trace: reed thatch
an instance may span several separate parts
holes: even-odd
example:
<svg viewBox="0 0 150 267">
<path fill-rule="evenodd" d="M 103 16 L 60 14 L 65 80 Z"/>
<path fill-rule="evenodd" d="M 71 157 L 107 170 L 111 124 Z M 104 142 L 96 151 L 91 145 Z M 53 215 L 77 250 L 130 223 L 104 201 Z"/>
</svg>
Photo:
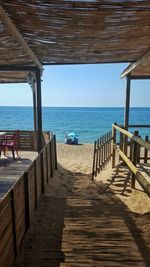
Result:
<svg viewBox="0 0 150 267">
<path fill-rule="evenodd" d="M 150 46 L 150 40 L 149 36 L 150 30 L 150 0 L 92 0 L 51 0 L 47 1 L 31 0 L 8 0 L 4 1 L 0 0 L 1 5 L 9 17 L 14 23 L 28 45 L 42 64 L 70 64 L 124 62 L 135 62 L 149 50 Z M 34 65 L 33 61 L 4 24 L 0 21 L 0 65 Z"/>
</svg>

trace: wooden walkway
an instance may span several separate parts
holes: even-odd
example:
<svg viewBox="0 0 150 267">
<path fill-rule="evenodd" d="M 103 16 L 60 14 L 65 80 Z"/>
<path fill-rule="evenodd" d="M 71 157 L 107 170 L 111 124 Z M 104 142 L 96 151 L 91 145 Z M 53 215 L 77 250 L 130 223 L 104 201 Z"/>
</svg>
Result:
<svg viewBox="0 0 150 267">
<path fill-rule="evenodd" d="M 19 151 L 20 158 L 16 158 L 14 161 L 11 154 L 9 157 L 4 157 L 2 154 L 2 157 L 0 159 L 0 201 L 4 196 L 10 189 L 14 184 L 20 177 L 20 176 L 28 167 L 35 158 L 37 156 L 37 152 L 23 151 Z"/>
<path fill-rule="evenodd" d="M 150 267 L 150 251 L 144 240 L 131 212 L 114 195 L 105 192 L 104 188 L 99 187 L 91 181 L 89 177 L 80 173 L 71 173 L 66 170 L 66 174 L 72 182 L 72 189 L 68 187 L 67 195 L 63 195 L 60 190 L 52 193 L 49 189 L 46 195 L 42 196 L 39 208 L 36 212 L 30 228 L 27 233 L 19 254 L 13 267 L 79 267 L 118 267 L 130 266 L 137 267 Z M 79 179 L 83 181 L 89 179 L 89 185 L 95 193 L 89 196 L 84 192 L 79 194 L 76 189 Z M 65 183 L 65 173 L 59 170 L 53 179 L 60 179 L 60 184 L 64 178 Z"/>
</svg>

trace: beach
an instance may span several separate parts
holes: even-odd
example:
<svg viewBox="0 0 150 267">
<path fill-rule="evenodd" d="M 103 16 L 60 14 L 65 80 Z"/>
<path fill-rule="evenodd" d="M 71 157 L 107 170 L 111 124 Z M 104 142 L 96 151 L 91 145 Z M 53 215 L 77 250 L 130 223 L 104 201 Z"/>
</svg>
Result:
<svg viewBox="0 0 150 267">
<path fill-rule="evenodd" d="M 92 181 L 91 177 L 93 154 L 93 144 L 69 145 L 61 143 L 57 143 L 58 169 L 50 180 L 45 195 L 42 196 L 39 208 L 36 212 L 21 248 L 21 252 L 16 260 L 15 267 L 33 266 L 68 266 L 93 266 L 98 267 L 101 260 L 101 266 L 108 266 L 108 260 L 114 262 L 113 257 L 117 254 L 117 265 L 110 266 L 149 266 L 150 262 L 148 257 L 150 249 L 150 202 L 149 198 L 142 190 L 130 188 L 129 173 L 125 166 L 120 167 L 116 175 L 116 168 L 111 169 L 111 161 L 99 175 Z M 43 259 L 48 259 L 48 262 L 43 265 Z M 60 265 L 57 265 L 59 261 Z"/>
</svg>

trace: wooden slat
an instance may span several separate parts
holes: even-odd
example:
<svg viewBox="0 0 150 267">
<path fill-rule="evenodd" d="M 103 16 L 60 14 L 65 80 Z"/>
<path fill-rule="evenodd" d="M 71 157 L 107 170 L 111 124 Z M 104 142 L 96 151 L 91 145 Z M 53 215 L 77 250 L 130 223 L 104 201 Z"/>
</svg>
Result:
<svg viewBox="0 0 150 267">
<path fill-rule="evenodd" d="M 39 199 L 42 192 L 42 177 L 41 162 L 41 156 L 40 153 L 36 159 L 36 182 L 37 198 L 37 204 L 38 206 Z"/>
<path fill-rule="evenodd" d="M 42 70 L 43 68 L 42 64 L 41 63 L 37 57 L 27 43 L 21 34 L 18 30 L 13 22 L 9 17 L 2 6 L 1 4 L 0 6 L 0 17 L 2 21 L 6 26 L 10 33 L 11 34 L 15 37 L 16 41 L 20 44 L 26 53 L 31 59 L 38 68 Z"/>
<path fill-rule="evenodd" d="M 29 202 L 30 218 L 31 218 L 35 209 L 36 205 L 36 195 L 35 180 L 36 179 L 35 176 L 36 175 L 34 165 L 35 163 L 33 162 L 28 170 L 28 174 L 29 186 Z"/>
<path fill-rule="evenodd" d="M 150 143 L 147 142 L 142 139 L 127 131 L 114 124 L 113 123 L 112 127 L 124 134 L 124 135 L 128 137 L 134 141 L 135 141 L 140 145 L 144 147 L 148 150 L 150 150 Z"/>
</svg>

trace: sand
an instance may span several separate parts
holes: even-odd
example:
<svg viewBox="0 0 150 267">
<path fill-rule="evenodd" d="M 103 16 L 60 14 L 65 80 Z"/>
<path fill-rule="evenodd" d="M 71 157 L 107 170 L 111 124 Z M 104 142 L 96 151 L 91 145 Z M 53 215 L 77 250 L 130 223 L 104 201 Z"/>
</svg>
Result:
<svg viewBox="0 0 150 267">
<path fill-rule="evenodd" d="M 95 177 L 94 181 L 99 187 L 103 187 L 108 192 L 114 194 L 133 212 L 140 214 L 144 214 L 150 212 L 150 201 L 149 197 L 145 194 L 140 186 L 136 182 L 136 188 L 131 190 L 130 183 L 130 173 L 125 166 L 121 166 L 118 168 L 111 169 L 111 161 L 104 169 L 102 172 Z M 83 194 L 83 186 L 85 191 L 87 195 L 91 195 L 96 193 L 92 191 L 91 184 L 89 181 L 91 178 L 92 167 L 93 161 L 93 144 L 85 144 L 76 146 L 72 145 L 68 145 L 59 143 L 57 145 L 59 168 L 66 170 L 68 170 L 68 180 L 69 178 L 69 171 L 79 177 L 82 173 L 83 178 L 78 180 L 78 193 Z M 66 182 L 61 189 L 62 194 L 65 194 L 66 190 L 65 188 L 69 187 L 69 182 Z M 56 179 L 53 185 L 55 189 L 56 183 Z M 115 173 L 118 169 L 118 174 Z M 60 174 L 63 175 L 63 173 Z"/>
<path fill-rule="evenodd" d="M 54 177 L 50 179 L 46 194 L 41 198 L 41 202 L 39 208 L 36 212 L 30 228 L 22 245 L 20 253 L 15 263 L 14 267 L 36 266 L 51 266 L 55 267 L 60 266 L 65 267 L 86 266 L 90 267 L 107 266 L 141 266 L 150 266 L 150 261 L 149 257 L 150 249 L 150 199 L 136 184 L 136 189 L 130 189 L 130 173 L 124 166 L 120 167 L 116 175 L 116 168 L 111 169 L 111 161 L 99 175 L 92 181 L 91 177 L 93 156 L 93 144 L 69 145 L 57 143 L 58 169 L 55 173 Z"/>
</svg>

